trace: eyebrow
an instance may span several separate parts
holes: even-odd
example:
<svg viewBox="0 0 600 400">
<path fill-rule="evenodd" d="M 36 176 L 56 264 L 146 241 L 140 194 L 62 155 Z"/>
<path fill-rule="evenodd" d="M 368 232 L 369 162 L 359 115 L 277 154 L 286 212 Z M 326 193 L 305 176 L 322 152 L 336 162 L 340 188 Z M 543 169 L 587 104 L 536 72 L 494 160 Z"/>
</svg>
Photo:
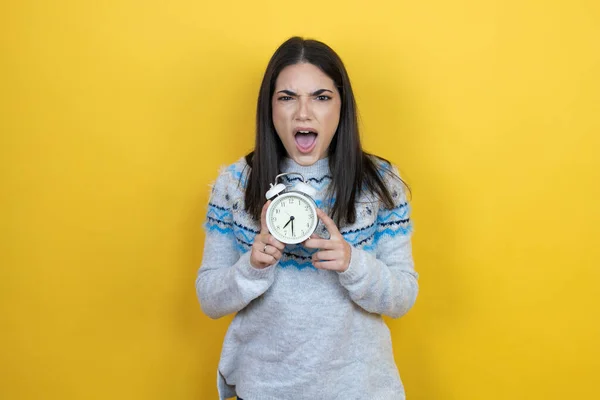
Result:
<svg viewBox="0 0 600 400">
<path fill-rule="evenodd" d="M 329 92 L 333 94 L 333 91 L 332 91 L 328 89 L 320 89 L 310 93 L 310 96 L 318 96 L 324 93 L 325 92 Z M 291 96 L 297 96 L 297 93 L 294 92 L 289 90 L 282 90 L 277 92 L 278 93 L 282 93 Z"/>
</svg>

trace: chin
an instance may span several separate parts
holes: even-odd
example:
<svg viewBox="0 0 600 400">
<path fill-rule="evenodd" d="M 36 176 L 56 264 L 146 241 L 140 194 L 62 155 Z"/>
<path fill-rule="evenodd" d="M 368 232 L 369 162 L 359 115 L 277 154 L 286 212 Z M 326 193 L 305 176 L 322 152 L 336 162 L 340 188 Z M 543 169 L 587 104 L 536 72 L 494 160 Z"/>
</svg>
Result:
<svg viewBox="0 0 600 400">
<path fill-rule="evenodd" d="M 313 152 L 315 153 L 305 154 L 295 154 L 292 158 L 296 163 L 302 166 L 310 166 L 314 164 L 321 159 L 321 158 L 317 152 Z"/>
</svg>

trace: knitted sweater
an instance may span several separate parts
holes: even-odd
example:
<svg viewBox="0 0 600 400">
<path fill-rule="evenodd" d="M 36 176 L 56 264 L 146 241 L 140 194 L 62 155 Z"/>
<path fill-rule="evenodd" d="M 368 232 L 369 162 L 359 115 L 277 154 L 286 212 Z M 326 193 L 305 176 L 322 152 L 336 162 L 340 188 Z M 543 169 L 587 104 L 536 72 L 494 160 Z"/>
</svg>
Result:
<svg viewBox="0 0 600 400">
<path fill-rule="evenodd" d="M 264 269 L 256 269 L 250 265 L 250 251 L 255 235 L 259 233 L 260 223 L 244 211 L 244 191 L 249 168 L 243 158 L 219 174 L 212 190 L 206 220 L 206 237 L 202 264 L 196 280 L 196 290 L 203 311 L 213 319 L 236 312 L 224 339 L 217 375 L 220 400 L 238 395 L 245 400 L 404 399 L 405 394 L 393 356 L 390 333 L 381 316 L 400 317 L 413 306 L 418 292 L 417 274 L 414 270 L 410 240 L 412 224 L 409 218 L 409 209 L 402 183 L 383 174 L 395 204 L 394 209 L 386 209 L 371 193 L 362 193 L 357 202 L 357 218 L 355 224 L 339 227 L 346 241 L 351 244 L 351 260 L 348 269 L 342 273 L 315 269 L 311 263 L 311 254 L 317 250 L 304 248 L 301 244 L 287 245 L 279 262 Z M 334 200 L 324 198 L 331 179 L 327 159 L 320 160 L 312 166 L 301 166 L 286 158 L 281 167 L 282 172 L 300 172 L 319 193 L 315 199 L 318 207 L 329 213 Z M 316 234 L 330 238 L 323 224 L 319 223 Z M 284 177 L 291 185 L 300 178 L 293 175 Z"/>
</svg>

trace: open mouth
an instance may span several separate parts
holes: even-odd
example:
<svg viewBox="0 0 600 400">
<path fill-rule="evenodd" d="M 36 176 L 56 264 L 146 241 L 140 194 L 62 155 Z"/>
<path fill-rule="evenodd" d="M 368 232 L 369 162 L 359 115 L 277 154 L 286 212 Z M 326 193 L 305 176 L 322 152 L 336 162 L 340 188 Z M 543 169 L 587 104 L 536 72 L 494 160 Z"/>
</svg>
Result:
<svg viewBox="0 0 600 400">
<path fill-rule="evenodd" d="M 308 128 L 300 128 L 295 130 L 295 134 L 294 135 L 296 144 L 299 151 L 303 153 L 308 153 L 313 150 L 316 144 L 316 141 L 318 134 L 315 130 Z"/>
</svg>

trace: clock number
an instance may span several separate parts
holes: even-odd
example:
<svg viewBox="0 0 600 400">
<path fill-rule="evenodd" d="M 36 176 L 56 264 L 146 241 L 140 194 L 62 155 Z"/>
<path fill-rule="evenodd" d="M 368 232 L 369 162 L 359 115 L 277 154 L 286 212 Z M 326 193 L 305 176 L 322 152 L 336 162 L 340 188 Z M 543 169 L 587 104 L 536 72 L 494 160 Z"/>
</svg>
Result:
<svg viewBox="0 0 600 400">
<path fill-rule="evenodd" d="M 308 222 L 307 221 L 306 227 L 309 228 L 310 227 L 310 223 Z"/>
<path fill-rule="evenodd" d="M 278 214 L 282 211 L 280 209 L 276 209 L 275 212 L 277 214 Z"/>
</svg>

